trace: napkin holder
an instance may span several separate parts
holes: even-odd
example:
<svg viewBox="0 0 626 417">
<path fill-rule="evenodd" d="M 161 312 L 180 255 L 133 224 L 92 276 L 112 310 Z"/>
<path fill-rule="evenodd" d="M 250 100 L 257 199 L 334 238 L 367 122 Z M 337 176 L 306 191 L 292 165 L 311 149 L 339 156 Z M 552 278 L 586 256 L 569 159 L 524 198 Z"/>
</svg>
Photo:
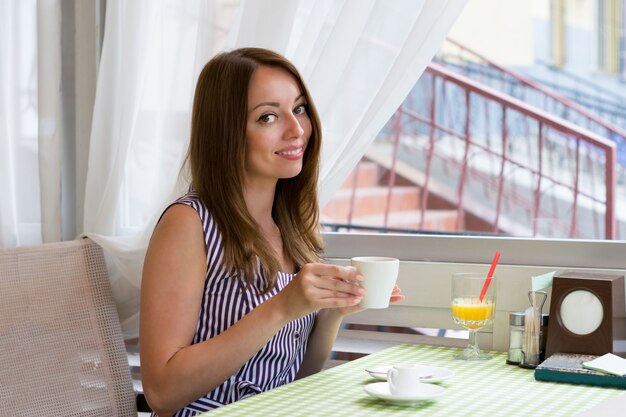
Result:
<svg viewBox="0 0 626 417">
<path fill-rule="evenodd" d="M 548 334 L 546 345 L 546 358 L 556 353 L 568 353 L 594 355 L 600 356 L 606 353 L 613 353 L 622 356 L 626 353 L 626 341 L 625 297 L 624 276 L 569 271 L 560 273 L 554 276 L 550 304 L 550 330 Z"/>
</svg>

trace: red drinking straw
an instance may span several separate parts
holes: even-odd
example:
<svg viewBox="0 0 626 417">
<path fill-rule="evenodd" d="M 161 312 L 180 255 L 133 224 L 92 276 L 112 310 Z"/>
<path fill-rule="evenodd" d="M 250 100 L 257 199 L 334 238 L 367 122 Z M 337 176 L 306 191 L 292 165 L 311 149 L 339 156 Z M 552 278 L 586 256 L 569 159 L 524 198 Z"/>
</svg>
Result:
<svg viewBox="0 0 626 417">
<path fill-rule="evenodd" d="M 485 296 L 492 279 L 496 266 L 500 256 L 500 252 L 496 251 L 495 255 L 486 279 L 481 292 L 480 295 L 479 301 L 482 302 Z"/>
</svg>

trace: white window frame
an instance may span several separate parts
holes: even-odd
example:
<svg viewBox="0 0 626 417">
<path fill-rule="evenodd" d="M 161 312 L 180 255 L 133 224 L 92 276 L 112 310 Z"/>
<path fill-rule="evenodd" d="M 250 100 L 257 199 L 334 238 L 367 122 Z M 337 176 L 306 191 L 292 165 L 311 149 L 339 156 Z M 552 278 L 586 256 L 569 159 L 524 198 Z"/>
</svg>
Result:
<svg viewBox="0 0 626 417">
<path fill-rule="evenodd" d="M 497 285 L 496 317 L 493 326 L 480 330 L 478 337 L 481 348 L 503 351 L 508 349 L 508 318 L 511 311 L 524 311 L 530 304 L 527 293 L 532 289 L 532 277 L 554 271 L 573 270 L 582 272 L 626 275 L 626 241 L 549 239 L 442 235 L 359 234 L 353 233 L 325 232 L 323 236 L 326 244 L 325 258 L 328 262 L 344 265 L 349 264 L 349 258 L 356 256 L 387 256 L 400 258 L 401 264 L 398 282 L 406 297 L 406 301 L 382 310 L 368 310 L 346 317 L 345 323 L 352 323 L 385 326 L 420 327 L 439 329 L 461 329 L 452 322 L 450 310 L 451 273 L 461 271 L 486 273 L 497 249 L 502 255 L 496 269 Z M 391 334 L 373 335 L 362 332 L 357 336 L 340 333 L 336 347 L 337 351 L 354 351 L 362 353 L 370 353 L 396 343 L 409 342 L 413 340 Z M 447 340 L 436 336 L 425 343 L 451 345 Z M 626 353 L 626 340 L 618 342 L 615 352 Z M 549 312 L 550 290 L 547 288 L 548 298 L 543 311 Z M 422 342 L 419 335 L 415 340 Z"/>
<path fill-rule="evenodd" d="M 396 257 L 406 261 L 419 261 L 490 264 L 496 249 L 502 253 L 501 262 L 511 265 L 557 267 L 609 269 L 626 269 L 626 241 L 525 238 L 482 236 L 420 235 L 326 232 L 322 234 L 326 245 L 326 256 L 334 258 L 348 258 L 355 256 L 375 255 Z"/>
</svg>

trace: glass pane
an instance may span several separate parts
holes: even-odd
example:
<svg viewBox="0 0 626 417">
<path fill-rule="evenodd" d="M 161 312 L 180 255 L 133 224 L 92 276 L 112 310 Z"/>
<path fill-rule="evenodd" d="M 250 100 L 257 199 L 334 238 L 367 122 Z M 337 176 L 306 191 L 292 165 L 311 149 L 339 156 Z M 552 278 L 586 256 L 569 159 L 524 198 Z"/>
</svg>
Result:
<svg viewBox="0 0 626 417">
<path fill-rule="evenodd" d="M 548 238 L 603 239 L 623 239 L 626 234 L 626 133 L 625 88 L 616 76 L 598 79 L 594 59 L 579 46 L 595 44 L 594 31 L 580 31 L 598 24 L 593 13 L 586 13 L 588 5 L 563 2 L 562 7 L 550 9 L 550 5 L 515 4 L 515 12 L 506 9 L 510 4 L 487 8 L 480 1 L 469 4 L 431 64 L 373 142 L 361 161 L 332 200 L 322 211 L 322 220 L 327 230 L 358 232 L 443 233 Z M 549 67 L 550 50 L 534 40 L 550 31 L 554 13 L 563 13 L 565 62 L 561 69 Z M 611 31 L 621 31 L 621 8 L 605 8 L 610 15 Z M 491 35 L 476 33 L 475 27 L 488 27 Z M 507 28 L 516 27 L 524 30 L 512 31 Z"/>
</svg>

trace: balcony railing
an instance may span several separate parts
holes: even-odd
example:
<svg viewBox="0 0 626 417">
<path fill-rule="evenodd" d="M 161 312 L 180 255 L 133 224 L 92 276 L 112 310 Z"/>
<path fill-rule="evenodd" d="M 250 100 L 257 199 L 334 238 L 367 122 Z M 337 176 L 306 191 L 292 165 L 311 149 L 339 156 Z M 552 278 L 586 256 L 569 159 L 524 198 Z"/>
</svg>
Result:
<svg viewBox="0 0 626 417">
<path fill-rule="evenodd" d="M 449 66 L 457 72 L 479 82 L 571 122 L 598 134 L 615 142 L 618 147 L 617 162 L 626 167 L 626 131 L 623 127 L 626 122 L 626 114 L 622 106 L 606 99 L 606 93 L 595 88 L 599 96 L 593 97 L 579 93 L 568 88 L 552 86 L 551 88 L 516 71 L 498 64 L 481 54 L 448 37 L 436 60 L 443 65 Z M 580 97 L 586 105 L 567 97 Z M 577 84 L 581 83 L 580 79 Z"/>
<path fill-rule="evenodd" d="M 593 132 L 456 73 L 441 65 L 432 63 L 375 143 L 367 156 L 388 170 L 386 206 L 382 227 L 394 227 L 389 222 L 391 203 L 399 177 L 421 188 L 416 230 L 425 229 L 425 217 L 434 200 L 445 200 L 457 213 L 454 232 L 479 231 L 517 236 L 529 236 L 613 239 L 617 237 L 615 214 L 616 146 L 614 142 Z M 352 218 L 355 200 L 353 195 L 348 222 L 359 226 L 358 220 Z M 477 228 L 471 224 L 483 224 Z"/>
</svg>

